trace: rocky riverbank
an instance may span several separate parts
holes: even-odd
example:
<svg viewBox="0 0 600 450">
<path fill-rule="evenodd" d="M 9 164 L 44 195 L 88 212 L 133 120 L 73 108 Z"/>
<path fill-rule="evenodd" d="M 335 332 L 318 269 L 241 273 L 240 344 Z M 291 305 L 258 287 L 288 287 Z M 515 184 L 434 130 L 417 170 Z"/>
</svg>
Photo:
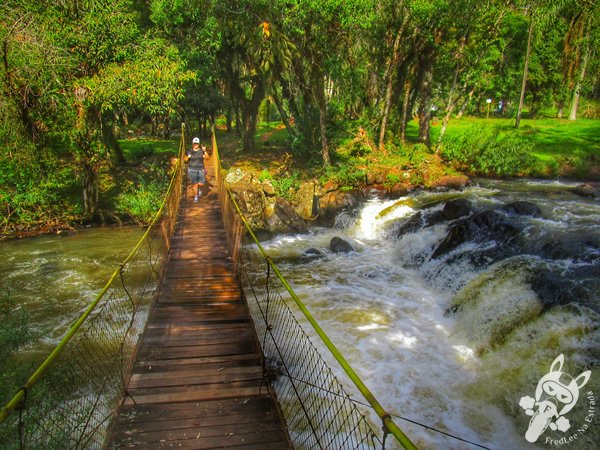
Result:
<svg viewBox="0 0 600 450">
<path fill-rule="evenodd" d="M 298 189 L 286 194 L 286 199 L 278 195 L 271 179 L 263 179 L 255 173 L 234 167 L 225 177 L 225 184 L 235 196 L 243 213 L 251 226 L 260 235 L 266 236 L 284 233 L 302 233 L 307 231 L 309 226 L 314 225 L 330 227 L 334 225 L 335 218 L 341 211 L 351 211 L 358 207 L 366 200 L 368 195 L 375 193 L 387 198 L 398 198 L 406 195 L 413 190 L 423 188 L 405 183 L 399 183 L 391 186 L 383 184 L 383 177 L 367 175 L 361 185 L 349 188 L 330 183 L 322 184 L 316 179 L 301 182 Z M 440 191 L 449 190 L 460 190 L 471 184 L 471 180 L 462 174 L 454 176 L 445 176 L 433 183 L 431 189 Z M 581 196 L 600 198 L 599 183 L 585 183 L 574 188 L 573 192 Z"/>
<path fill-rule="evenodd" d="M 361 185 L 350 187 L 340 186 L 330 182 L 322 184 L 316 179 L 301 182 L 298 188 L 286 194 L 285 198 L 278 195 L 271 179 L 264 179 L 254 173 L 235 167 L 225 176 L 225 183 L 234 195 L 251 227 L 260 234 L 299 233 L 306 232 L 309 225 L 332 226 L 336 216 L 340 211 L 356 209 L 367 198 L 368 193 L 375 192 L 391 198 L 404 196 L 418 187 L 403 183 L 391 185 L 384 185 L 382 175 L 367 175 Z M 435 189 L 463 188 L 471 183 L 468 177 L 461 176 L 443 177 L 435 184 Z"/>
</svg>

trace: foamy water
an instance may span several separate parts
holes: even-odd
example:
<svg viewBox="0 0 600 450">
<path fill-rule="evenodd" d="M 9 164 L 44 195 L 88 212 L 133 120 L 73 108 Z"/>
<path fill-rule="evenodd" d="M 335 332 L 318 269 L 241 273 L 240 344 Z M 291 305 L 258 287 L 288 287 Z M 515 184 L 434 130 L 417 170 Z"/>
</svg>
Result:
<svg viewBox="0 0 600 450">
<path fill-rule="evenodd" d="M 355 215 L 348 213 L 341 215 L 335 229 L 314 229 L 309 234 L 275 238 L 264 245 L 299 295 L 386 410 L 486 446 L 499 449 L 536 448 L 523 438 L 529 418 L 518 407 L 519 397 L 532 390 L 545 367 L 561 351 L 569 353 L 576 362 L 593 357 L 586 348 L 597 343 L 598 318 L 594 312 L 578 314 L 557 307 L 541 316 L 542 304 L 527 282 L 529 260 L 504 261 L 483 270 L 463 261 L 434 260 L 427 258 L 448 232 L 448 224 L 442 223 L 399 238 L 393 234 L 393 223 L 416 212 L 408 201 L 384 201 L 372 199 Z M 397 418 L 397 423 L 420 448 L 476 448 Z M 582 205 L 575 201 L 577 207 L 569 210 L 574 222 L 593 230 L 586 213 L 600 211 L 593 203 Z M 498 190 L 477 188 L 462 194 L 484 205 L 501 204 L 501 200 L 493 197 Z M 335 254 L 328 251 L 329 242 L 336 235 L 351 242 L 356 252 Z M 319 249 L 326 257 L 301 263 L 293 259 L 311 247 Z M 563 226 L 564 215 L 547 219 L 535 219 L 558 228 Z M 460 314 L 447 314 L 447 308 L 460 301 L 466 305 Z M 485 244 L 465 243 L 460 252 L 479 249 Z M 586 448 L 586 440 L 580 440 L 581 448 Z M 555 208 L 569 209 L 564 203 Z M 545 329 L 551 323 L 554 329 Z"/>
</svg>

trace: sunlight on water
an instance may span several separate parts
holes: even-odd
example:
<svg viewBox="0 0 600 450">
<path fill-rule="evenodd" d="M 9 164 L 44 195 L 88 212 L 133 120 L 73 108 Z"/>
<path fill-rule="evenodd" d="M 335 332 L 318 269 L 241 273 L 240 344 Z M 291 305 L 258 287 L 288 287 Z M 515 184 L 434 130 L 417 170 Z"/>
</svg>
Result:
<svg viewBox="0 0 600 450">
<path fill-rule="evenodd" d="M 95 297 L 122 260 L 126 257 L 144 231 L 136 227 L 82 230 L 72 234 L 63 236 L 46 236 L 0 243 L 0 295 L 12 302 L 18 308 L 25 308 L 40 340 L 33 347 L 39 347 L 39 342 L 52 347 Z"/>
</svg>

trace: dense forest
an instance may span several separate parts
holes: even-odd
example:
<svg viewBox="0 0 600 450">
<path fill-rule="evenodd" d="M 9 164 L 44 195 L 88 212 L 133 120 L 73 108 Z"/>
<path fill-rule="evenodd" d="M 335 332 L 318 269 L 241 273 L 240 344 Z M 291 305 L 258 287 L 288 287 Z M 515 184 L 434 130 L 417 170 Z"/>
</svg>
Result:
<svg viewBox="0 0 600 450">
<path fill-rule="evenodd" d="M 103 213 L 99 192 L 111 189 L 101 171 L 128 167 L 119 140 L 145 125 L 149 135 L 166 137 L 182 123 L 199 134 L 218 118 L 228 130 L 235 128 L 240 135 L 242 155 L 252 151 L 259 116 L 280 120 L 287 130 L 289 151 L 327 167 L 334 163 L 331 132 L 345 120 L 359 123 L 373 144 L 373 150 L 383 154 L 404 144 L 409 120 L 418 121 L 418 141 L 433 152 L 443 140 L 447 124 L 465 114 L 493 114 L 514 119 L 516 128 L 524 115 L 531 119 L 543 115 L 573 120 L 583 116 L 597 119 L 600 93 L 600 5 L 594 0 L 112 0 L 4 0 L 0 8 L 0 35 L 2 59 L 0 66 L 0 227 L 15 223 L 51 223 L 72 220 L 94 220 Z M 430 128 L 433 114 L 441 121 L 441 130 L 432 141 Z"/>
</svg>

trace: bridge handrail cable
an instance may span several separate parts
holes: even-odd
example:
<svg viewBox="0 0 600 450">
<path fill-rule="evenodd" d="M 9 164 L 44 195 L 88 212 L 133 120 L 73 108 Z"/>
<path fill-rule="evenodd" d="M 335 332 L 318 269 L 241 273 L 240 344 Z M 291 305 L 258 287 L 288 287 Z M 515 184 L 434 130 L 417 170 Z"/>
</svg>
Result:
<svg viewBox="0 0 600 450">
<path fill-rule="evenodd" d="M 179 206 L 183 176 L 183 155 L 185 151 L 185 128 L 183 123 L 177 158 L 168 188 L 160 207 L 149 226 L 125 259 L 120 263 L 102 289 L 81 315 L 70 327 L 68 331 L 50 353 L 0 411 L 0 423 L 5 429 L 0 429 L 0 440 L 15 439 L 11 434 L 17 426 L 19 435 L 17 445 L 21 448 L 26 447 L 27 434 L 38 443 L 45 442 L 55 437 L 41 436 L 48 433 L 48 417 L 37 417 L 33 414 L 39 429 L 34 425 L 25 423 L 22 412 L 28 408 L 28 400 L 37 384 L 47 376 L 50 368 L 54 366 L 72 342 L 82 335 L 97 333 L 90 341 L 100 340 L 99 336 L 105 338 L 110 332 L 101 329 L 107 325 L 93 325 L 95 318 L 104 312 L 111 319 L 121 323 L 118 333 L 123 333 L 117 353 L 113 356 L 120 358 L 123 366 L 119 368 L 124 393 L 124 380 L 132 363 L 132 357 L 137 339 L 134 332 L 143 328 L 143 319 L 137 325 L 141 302 L 147 302 L 149 296 L 155 295 L 155 288 L 162 274 L 165 250 L 168 250 Z M 68 446 L 72 448 L 88 447 L 94 444 L 99 447 L 112 412 L 110 410 L 91 431 L 78 429 L 81 424 L 71 424 L 71 429 L 61 429 L 56 432 L 69 442 Z M 137 289 L 133 283 L 135 277 L 132 271 L 131 285 L 125 281 L 126 272 L 133 269 L 135 258 L 147 258 L 148 276 Z M 100 391 L 94 403 L 94 411 L 89 411 L 85 425 L 90 425 L 91 417 L 99 406 L 99 397 L 105 395 Z M 45 413 L 52 415 L 68 400 L 58 399 L 55 407 L 50 407 Z M 7 425 L 8 420 L 17 409 L 19 413 L 18 424 Z M 66 426 L 70 416 L 61 416 L 62 422 L 60 426 Z M 124 312 L 122 307 L 126 302 L 132 310 Z M 145 256 L 140 251 L 145 243 L 147 247 Z M 109 305 L 110 302 L 120 305 L 118 310 Z M 71 353 L 76 353 L 80 350 L 71 348 Z M 89 342 L 84 342 L 83 346 L 90 346 Z M 99 384 L 108 384 L 106 379 Z M 163 246 L 156 250 L 152 246 Z M 53 388 L 47 392 L 55 393 Z M 114 346 L 113 342 L 106 345 Z M 73 437 L 72 433 L 80 436 Z"/>
<path fill-rule="evenodd" d="M 275 274 L 295 304 L 312 327 L 325 346 L 339 364 L 342 369 L 360 392 L 381 421 L 384 433 L 383 442 L 385 447 L 385 437 L 388 433 L 394 436 L 399 443 L 406 449 L 415 449 L 417 448 L 392 419 L 392 414 L 387 412 L 351 366 L 343 355 L 325 332 L 282 274 L 279 269 L 259 241 L 245 217 L 234 195 L 225 185 L 222 175 L 223 170 L 220 161 L 214 126 L 212 132 L 212 140 L 213 154 L 216 155 L 217 173 L 216 180 L 223 209 L 224 221 L 229 235 L 232 226 L 228 224 L 232 219 L 227 212 L 227 197 L 230 201 L 250 238 L 250 242 L 258 248 L 268 265 L 268 269 Z M 229 243 L 232 255 L 236 255 L 240 252 L 241 240 L 241 234 L 238 230 L 235 237 Z M 234 264 L 239 264 L 237 256 L 234 256 Z"/>
</svg>

